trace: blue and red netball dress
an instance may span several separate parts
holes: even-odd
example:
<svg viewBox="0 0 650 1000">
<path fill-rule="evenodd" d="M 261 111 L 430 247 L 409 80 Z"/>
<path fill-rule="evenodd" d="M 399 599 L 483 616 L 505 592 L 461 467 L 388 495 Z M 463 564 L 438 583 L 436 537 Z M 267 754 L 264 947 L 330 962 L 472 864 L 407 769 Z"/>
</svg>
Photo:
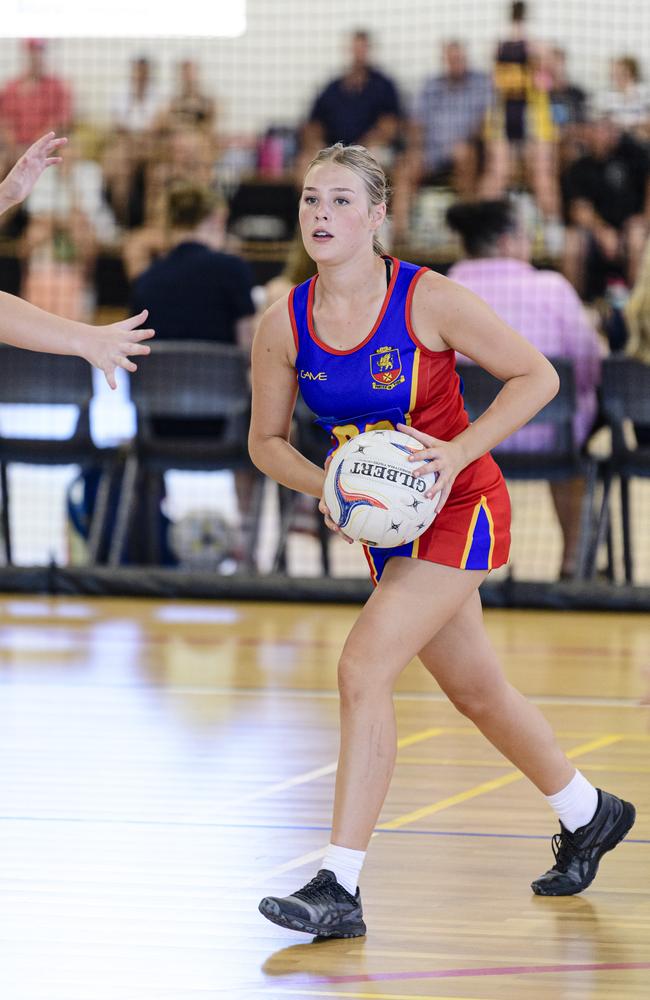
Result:
<svg viewBox="0 0 650 1000">
<path fill-rule="evenodd" d="M 319 340 L 313 325 L 313 302 L 317 276 L 291 290 L 289 309 L 297 351 L 296 364 L 298 384 L 306 403 L 332 435 L 336 447 L 366 430 L 395 427 L 399 421 L 442 440 L 452 440 L 470 424 L 463 402 L 461 381 L 455 369 L 455 351 L 429 351 L 417 338 L 410 323 L 411 303 L 417 281 L 427 269 L 392 258 L 392 275 L 378 319 L 365 340 L 352 350 L 338 351 Z M 457 477 L 445 505 L 426 532 L 413 542 L 391 549 L 364 546 L 374 584 L 378 581 L 388 559 L 395 555 L 421 559 L 463 569 L 491 569 L 503 565 L 508 559 L 510 539 L 510 505 L 507 489 L 499 468 L 489 454 L 471 463 Z"/>
</svg>

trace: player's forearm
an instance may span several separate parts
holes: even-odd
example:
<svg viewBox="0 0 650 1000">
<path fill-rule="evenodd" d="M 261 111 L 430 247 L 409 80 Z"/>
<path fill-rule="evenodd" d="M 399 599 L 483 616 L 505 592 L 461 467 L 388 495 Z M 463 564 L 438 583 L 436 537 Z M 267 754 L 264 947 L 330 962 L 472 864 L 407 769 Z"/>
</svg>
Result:
<svg viewBox="0 0 650 1000">
<path fill-rule="evenodd" d="M 87 339 L 89 329 L 85 324 L 62 318 L 44 311 L 29 303 L 8 293 L 0 292 L 0 341 L 29 350 L 46 352 L 56 354 L 84 356 L 84 343 Z"/>
<path fill-rule="evenodd" d="M 544 359 L 532 373 L 511 378 L 505 383 L 494 401 L 483 414 L 464 431 L 454 439 L 454 443 L 462 447 L 465 467 L 488 452 L 524 425 L 556 395 L 559 387 L 559 380 L 556 371 L 549 362 Z"/>
<path fill-rule="evenodd" d="M 298 492 L 320 498 L 322 495 L 325 473 L 323 469 L 311 462 L 302 455 L 287 441 L 279 436 L 260 439 L 249 438 L 249 450 L 252 461 L 260 471 L 280 484 Z"/>
</svg>

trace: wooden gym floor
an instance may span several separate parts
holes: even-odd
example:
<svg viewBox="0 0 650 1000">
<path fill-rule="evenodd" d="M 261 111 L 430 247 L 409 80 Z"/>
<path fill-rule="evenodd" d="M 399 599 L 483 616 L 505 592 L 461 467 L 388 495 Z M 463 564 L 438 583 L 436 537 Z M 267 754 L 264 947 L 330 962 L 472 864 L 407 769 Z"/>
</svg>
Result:
<svg viewBox="0 0 650 1000">
<path fill-rule="evenodd" d="M 637 803 L 638 821 L 628 840 L 604 860 L 597 882 L 582 896 L 555 900 L 533 897 L 530 880 L 550 866 L 555 819 L 535 790 L 444 701 L 422 669 L 413 663 L 400 680 L 396 699 L 401 747 L 393 784 L 361 878 L 368 938 L 320 943 L 269 924 L 256 910 L 261 895 L 289 892 L 312 876 L 328 834 L 337 745 L 336 659 L 357 610 L 352 607 L 3 597 L 0 620 L 0 995 L 5 1000 L 194 1000 L 311 997 L 497 1000 L 641 1000 L 650 994 L 650 625 L 644 616 L 490 611 L 487 624 L 511 680 L 541 705 L 571 756 L 591 780 Z"/>
</svg>

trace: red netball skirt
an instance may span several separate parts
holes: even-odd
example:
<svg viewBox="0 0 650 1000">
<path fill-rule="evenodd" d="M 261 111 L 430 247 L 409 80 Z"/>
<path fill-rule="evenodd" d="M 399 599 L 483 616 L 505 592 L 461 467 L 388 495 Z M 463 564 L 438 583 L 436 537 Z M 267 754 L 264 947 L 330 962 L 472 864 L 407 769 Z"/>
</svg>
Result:
<svg viewBox="0 0 650 1000">
<path fill-rule="evenodd" d="M 427 530 L 413 542 L 393 548 L 363 546 L 373 581 L 377 585 L 388 559 L 395 556 L 414 558 L 462 569 L 490 570 L 506 564 L 509 556 L 511 508 L 506 484 L 496 463 L 490 455 L 485 455 L 463 470 L 456 479 L 446 503 Z"/>
</svg>

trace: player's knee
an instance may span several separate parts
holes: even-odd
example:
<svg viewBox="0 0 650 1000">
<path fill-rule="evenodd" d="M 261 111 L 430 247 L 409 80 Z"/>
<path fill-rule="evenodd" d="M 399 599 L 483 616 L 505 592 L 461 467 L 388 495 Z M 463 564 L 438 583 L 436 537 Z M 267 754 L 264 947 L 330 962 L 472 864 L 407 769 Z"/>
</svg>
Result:
<svg viewBox="0 0 650 1000">
<path fill-rule="evenodd" d="M 491 685 L 478 685 L 449 692 L 448 696 L 455 707 L 461 714 L 472 720 L 477 720 L 485 717 L 498 710 L 499 700 L 499 692 Z"/>
<path fill-rule="evenodd" d="M 371 668 L 367 660 L 363 661 L 353 654 L 348 654 L 344 652 L 339 662 L 338 669 L 338 687 L 342 705 L 354 708 L 363 703 L 374 699 L 381 688 L 381 678 L 371 675 Z"/>
</svg>

